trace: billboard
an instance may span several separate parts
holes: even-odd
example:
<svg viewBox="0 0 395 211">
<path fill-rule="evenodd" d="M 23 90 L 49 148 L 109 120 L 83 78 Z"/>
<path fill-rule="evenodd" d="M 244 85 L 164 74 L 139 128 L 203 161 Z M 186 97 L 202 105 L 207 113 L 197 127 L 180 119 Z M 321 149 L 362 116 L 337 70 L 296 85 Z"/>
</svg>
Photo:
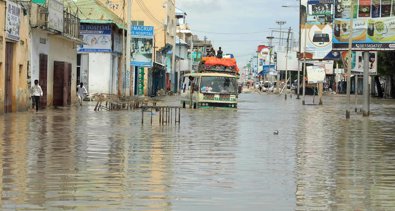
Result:
<svg viewBox="0 0 395 211">
<path fill-rule="evenodd" d="M 339 0 L 335 0 L 335 16 L 333 27 L 333 48 L 339 50 L 344 50 L 348 49 L 348 41 L 351 35 L 353 40 L 352 49 L 355 50 L 395 50 L 395 0 Z M 353 22 L 352 24 L 353 32 L 350 36 L 351 24 L 350 17 L 351 13 Z M 354 3 L 354 8 L 351 8 L 351 1 Z"/>
<path fill-rule="evenodd" d="M 131 65 L 135 66 L 144 67 L 152 67 L 153 45 L 153 41 L 154 27 L 152 26 L 132 26 L 131 33 L 132 38 L 131 41 L 131 51 L 132 55 L 131 60 Z"/>
<path fill-rule="evenodd" d="M 14 41 L 19 41 L 20 37 L 20 19 L 21 7 L 17 4 L 13 2 L 9 1 L 6 2 L 7 6 L 6 17 L 6 25 L 5 29 L 6 33 L 6 38 L 7 38 Z"/>
<path fill-rule="evenodd" d="M 111 25 L 107 24 L 81 24 L 80 27 L 80 33 L 83 37 L 84 45 L 80 45 L 78 49 L 78 52 L 112 52 L 112 41 L 111 37 L 112 31 Z"/>
<path fill-rule="evenodd" d="M 333 59 L 332 48 L 333 25 L 334 3 L 333 5 L 334 0 L 301 0 L 301 9 L 300 7 L 301 15 L 301 51 L 307 53 L 312 54 L 312 59 Z"/>
<path fill-rule="evenodd" d="M 363 52 L 358 51 L 354 51 L 353 53 L 352 51 L 352 56 L 351 65 L 352 63 L 351 72 L 353 74 L 362 75 L 363 73 Z M 369 52 L 369 74 L 372 75 L 376 75 L 377 73 L 377 52 Z M 347 59 L 348 52 L 347 51 L 343 51 L 345 52 L 342 52 L 342 60 L 344 65 L 345 63 L 345 68 L 346 68 L 348 63 L 347 61 L 348 57 Z"/>
<path fill-rule="evenodd" d="M 271 50 L 269 46 L 261 45 L 259 45 L 257 50 L 258 66 L 258 72 L 260 75 L 264 75 L 268 73 L 270 68 L 272 68 L 268 65 L 274 64 L 273 60 L 273 56 L 272 54 L 272 58 L 270 58 L 271 56 Z M 271 62 L 270 59 L 272 60 Z M 265 67 L 267 68 L 264 68 Z"/>
<path fill-rule="evenodd" d="M 286 62 L 286 52 L 277 52 L 277 70 L 283 70 L 294 71 L 298 71 L 299 69 L 299 65 L 297 55 L 297 53 L 293 51 L 289 51 L 291 52 L 288 52 L 288 59 Z"/>
</svg>

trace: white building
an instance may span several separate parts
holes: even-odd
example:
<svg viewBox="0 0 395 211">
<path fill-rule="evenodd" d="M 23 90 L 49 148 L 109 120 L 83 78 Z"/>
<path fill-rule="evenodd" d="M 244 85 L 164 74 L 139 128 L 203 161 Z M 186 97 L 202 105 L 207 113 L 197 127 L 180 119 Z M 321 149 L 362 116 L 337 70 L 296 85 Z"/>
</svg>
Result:
<svg viewBox="0 0 395 211">
<path fill-rule="evenodd" d="M 40 4 L 32 3 L 31 9 L 30 60 L 30 73 L 29 87 L 37 79 L 43 90 L 44 95 L 40 100 L 41 107 L 52 106 L 67 106 L 76 101 L 76 94 L 77 62 L 76 45 L 82 41 L 79 38 L 79 19 L 75 13 L 66 12 L 63 2 L 55 0 L 49 0 L 44 4 Z"/>
<path fill-rule="evenodd" d="M 80 34 L 84 40 L 83 44 L 78 46 L 78 55 L 77 82 L 83 82 L 85 86 L 90 94 L 100 93 L 119 94 L 117 95 L 129 94 L 130 80 L 130 71 L 124 71 L 124 63 L 122 55 L 123 47 L 122 42 L 123 38 L 123 34 L 126 34 L 123 21 L 110 10 L 104 6 L 95 1 L 87 0 L 76 1 L 76 4 L 81 12 L 81 21 Z"/>
</svg>

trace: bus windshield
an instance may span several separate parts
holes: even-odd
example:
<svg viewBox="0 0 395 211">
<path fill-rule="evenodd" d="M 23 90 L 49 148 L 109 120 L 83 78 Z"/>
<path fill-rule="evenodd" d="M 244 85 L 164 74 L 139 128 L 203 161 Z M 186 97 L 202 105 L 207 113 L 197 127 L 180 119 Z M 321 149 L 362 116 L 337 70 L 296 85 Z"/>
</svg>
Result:
<svg viewBox="0 0 395 211">
<path fill-rule="evenodd" d="M 203 76 L 201 79 L 200 91 L 203 93 L 214 93 L 233 94 L 237 94 L 237 83 L 236 78 L 231 77 L 215 76 Z"/>
</svg>

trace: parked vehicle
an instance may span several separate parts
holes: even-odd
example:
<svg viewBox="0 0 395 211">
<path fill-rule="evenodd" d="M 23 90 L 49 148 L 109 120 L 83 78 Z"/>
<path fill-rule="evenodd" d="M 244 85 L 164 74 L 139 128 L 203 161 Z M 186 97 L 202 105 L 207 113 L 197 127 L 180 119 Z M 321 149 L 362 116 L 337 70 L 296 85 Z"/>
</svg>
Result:
<svg viewBox="0 0 395 211">
<path fill-rule="evenodd" d="M 273 83 L 269 81 L 266 81 L 262 83 L 262 91 L 267 92 L 273 92 L 274 88 L 274 84 Z"/>
</svg>

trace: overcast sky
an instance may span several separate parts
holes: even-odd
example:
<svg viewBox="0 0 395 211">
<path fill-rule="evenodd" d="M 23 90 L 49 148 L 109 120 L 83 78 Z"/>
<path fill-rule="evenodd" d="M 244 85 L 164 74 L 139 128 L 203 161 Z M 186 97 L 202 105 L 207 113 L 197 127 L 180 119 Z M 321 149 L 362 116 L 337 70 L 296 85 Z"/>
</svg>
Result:
<svg viewBox="0 0 395 211">
<path fill-rule="evenodd" d="M 217 51 L 220 45 L 225 53 L 234 53 L 240 68 L 246 64 L 255 53 L 256 49 L 259 44 L 268 44 L 267 36 L 270 36 L 271 30 L 280 27 L 276 23 L 277 20 L 284 20 L 288 22 L 281 28 L 286 29 L 290 27 L 297 33 L 298 28 L 299 14 L 298 5 L 300 0 L 176 0 L 176 4 L 177 8 L 187 13 L 187 22 L 192 32 L 197 35 L 202 39 L 206 36 L 211 41 Z M 290 5 L 294 7 L 283 8 L 282 5 Z"/>
</svg>

